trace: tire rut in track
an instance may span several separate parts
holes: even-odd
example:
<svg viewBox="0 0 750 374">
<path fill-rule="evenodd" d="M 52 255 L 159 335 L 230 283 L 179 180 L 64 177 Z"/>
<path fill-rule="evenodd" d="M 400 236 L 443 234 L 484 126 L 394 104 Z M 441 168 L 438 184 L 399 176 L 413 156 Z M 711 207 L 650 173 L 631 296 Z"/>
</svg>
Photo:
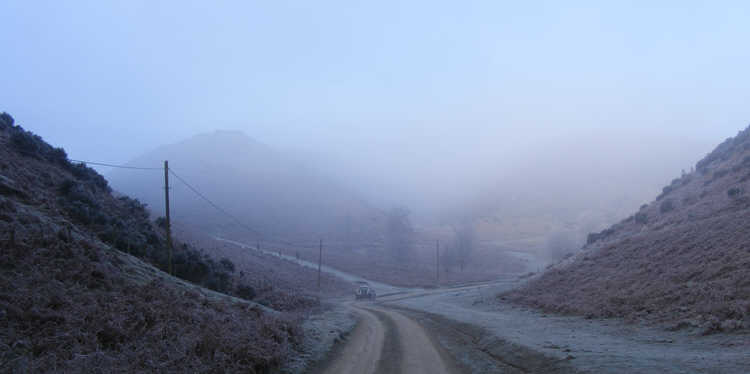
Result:
<svg viewBox="0 0 750 374">
<path fill-rule="evenodd" d="M 463 323 L 457 322 L 435 314 L 398 307 L 392 308 L 418 321 L 425 329 L 433 334 L 464 370 L 473 373 L 496 373 L 519 374 L 535 373 L 542 374 L 573 374 L 582 372 L 573 368 L 569 361 L 552 358 L 534 350 L 511 343 L 493 336 L 481 328 Z"/>
<path fill-rule="evenodd" d="M 346 340 L 334 348 L 326 359 L 307 372 L 309 374 L 346 374 L 355 373 L 370 374 L 378 372 L 377 368 L 380 360 L 381 350 L 384 340 L 385 328 L 375 314 L 366 309 L 354 307 L 353 310 L 359 317 L 357 324 L 352 332 L 348 335 Z"/>
<path fill-rule="evenodd" d="M 377 367 L 376 374 L 395 374 L 401 372 L 403 357 L 403 347 L 399 338 L 396 324 L 386 313 L 368 308 L 367 310 L 374 314 L 378 318 L 385 328 L 384 341 Z"/>
</svg>

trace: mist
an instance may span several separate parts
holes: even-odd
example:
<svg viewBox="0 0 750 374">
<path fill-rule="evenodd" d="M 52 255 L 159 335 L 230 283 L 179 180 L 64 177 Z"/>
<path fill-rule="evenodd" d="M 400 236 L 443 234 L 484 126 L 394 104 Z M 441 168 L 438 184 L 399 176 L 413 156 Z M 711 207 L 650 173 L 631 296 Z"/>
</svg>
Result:
<svg viewBox="0 0 750 374">
<path fill-rule="evenodd" d="M 330 176 L 379 207 L 407 206 L 417 221 L 425 224 L 508 215 L 552 214 L 565 220 L 596 209 L 598 217 L 585 225 L 602 227 L 633 211 L 730 134 L 744 128 L 750 118 L 746 48 L 739 48 L 750 34 L 744 18 L 746 4 L 709 8 L 699 3 L 657 7 L 648 3 L 591 7 L 583 3 L 564 7 L 544 2 L 522 4 L 425 2 L 299 4 L 294 2 L 213 4 L 138 1 L 115 4 L 31 4 L 7 1 L 0 8 L 8 17 L 0 27 L 3 50 L 0 102 L 25 126 L 66 149 L 71 158 L 124 164 L 160 146 L 219 129 L 237 130 Z"/>
<path fill-rule="evenodd" d="M 236 372 L 344 374 L 509 372 L 540 373 L 747 373 L 750 323 L 750 29 L 748 1 L 558 1 L 428 0 L 394 1 L 193 0 L 47 1 L 1 0 L 0 9 L 0 277 L 0 372 Z"/>
</svg>

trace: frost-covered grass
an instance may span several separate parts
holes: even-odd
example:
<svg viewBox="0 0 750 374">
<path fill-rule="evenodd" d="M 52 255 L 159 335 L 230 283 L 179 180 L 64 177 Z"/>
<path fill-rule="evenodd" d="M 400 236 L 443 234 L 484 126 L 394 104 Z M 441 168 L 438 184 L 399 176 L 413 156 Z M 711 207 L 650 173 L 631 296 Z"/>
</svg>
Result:
<svg viewBox="0 0 750 374">
<path fill-rule="evenodd" d="M 553 267 L 521 289 L 502 295 L 513 301 L 555 312 L 579 314 L 594 317 L 622 317 L 635 321 L 662 322 L 675 329 L 696 328 L 704 334 L 750 328 L 750 231 L 747 224 L 750 219 L 750 200 L 745 191 L 750 191 L 750 129 L 724 143 L 697 165 L 699 170 L 675 179 L 653 203 L 643 206 L 638 213 L 602 232 L 591 237 L 589 245 L 573 259 Z M 669 209 L 664 208 L 664 201 L 669 201 Z"/>
<path fill-rule="evenodd" d="M 256 294 L 253 300 L 278 310 L 291 311 L 300 311 L 319 306 L 318 299 L 332 297 L 349 296 L 353 294 L 354 285 L 324 272 L 321 275 L 321 287 L 319 291 L 317 280 L 318 275 L 316 270 L 273 255 L 242 247 L 223 241 L 219 241 L 197 230 L 177 225 L 176 235 L 197 247 L 205 248 L 207 252 L 218 258 L 228 258 L 236 265 L 234 282 L 251 286 Z"/>
<path fill-rule="evenodd" d="M 366 252 L 354 252 L 349 250 L 330 248 L 323 252 L 323 260 L 326 265 L 370 280 L 401 287 L 433 287 L 436 282 L 436 268 L 434 247 L 417 248 L 412 256 L 401 259 L 392 258 L 387 252 L 381 249 L 371 249 Z M 477 256 L 473 257 L 470 263 L 462 270 L 457 266 L 453 266 L 448 271 L 441 265 L 440 280 L 442 285 L 457 284 L 479 281 L 493 280 L 504 274 L 520 272 L 524 269 L 521 262 L 500 252 L 487 253 L 478 251 Z M 314 251 L 299 251 L 302 259 L 312 262 L 318 262 L 318 253 Z"/>
<path fill-rule="evenodd" d="M 187 279 L 219 291 L 237 294 L 237 288 L 244 280 L 236 266 L 207 251 L 187 250 L 178 239 L 173 253 L 178 275 L 186 279 L 174 278 L 159 270 L 168 268 L 168 253 L 164 238 L 151 222 L 142 204 L 126 197 L 113 197 L 104 178 L 88 167 L 68 163 L 62 150 L 52 148 L 40 138 L 8 124 L 3 116 L 0 128 L 0 372 L 100 372 L 239 372 L 262 373 L 279 368 L 281 364 L 297 354 L 304 334 L 300 326 L 305 313 L 318 308 L 318 299 L 281 286 L 273 277 L 271 289 L 258 288 L 252 298 L 258 303 L 238 299 L 189 283 Z M 197 254 L 201 257 L 186 262 L 184 254 Z M 246 268 L 244 274 L 259 273 Z"/>
<path fill-rule="evenodd" d="M 295 316 L 267 312 L 255 305 L 228 298 L 208 298 L 196 287 L 178 286 L 162 273 L 141 263 L 145 271 L 136 279 L 128 275 L 121 254 L 81 237 L 67 242 L 60 241 L 53 235 L 39 235 L 16 238 L 16 244 L 5 244 L 0 255 L 0 339 L 0 372 L 240 372 L 261 372 L 276 367 L 287 358 L 294 346 L 302 336 L 298 321 Z M 150 281 L 144 283 L 144 274 L 153 274 Z"/>
</svg>

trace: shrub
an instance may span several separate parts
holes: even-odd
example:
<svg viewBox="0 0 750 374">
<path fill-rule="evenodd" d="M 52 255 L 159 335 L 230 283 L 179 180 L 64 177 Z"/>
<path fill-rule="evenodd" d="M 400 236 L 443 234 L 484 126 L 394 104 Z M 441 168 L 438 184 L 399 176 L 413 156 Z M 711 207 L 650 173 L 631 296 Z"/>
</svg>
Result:
<svg viewBox="0 0 750 374">
<path fill-rule="evenodd" d="M 727 175 L 730 171 L 726 169 L 723 169 L 715 171 L 712 178 L 713 180 L 721 178 Z"/>
<path fill-rule="evenodd" d="M 639 213 L 636 213 L 634 218 L 636 223 L 643 224 L 647 224 L 648 222 L 648 217 L 646 213 L 642 212 L 637 212 Z"/>
<path fill-rule="evenodd" d="M 14 124 L 14 118 L 9 114 L 5 112 L 1 112 L 3 113 L 0 113 L 0 129 L 5 129 L 13 126 Z"/>
<path fill-rule="evenodd" d="M 94 224 L 104 225 L 109 221 L 97 202 L 93 193 L 81 183 L 73 180 L 67 180 L 62 182 L 58 189 L 60 196 L 58 203 L 68 214 L 75 222 L 88 226 Z"/>
<path fill-rule="evenodd" d="M 92 214 L 90 207 L 86 204 L 80 201 L 73 201 L 65 205 L 67 212 L 72 219 L 76 222 L 80 223 L 84 225 L 89 225 L 93 223 Z"/>
<path fill-rule="evenodd" d="M 232 273 L 235 271 L 235 266 L 233 262 L 227 258 L 221 258 L 220 263 L 221 267 L 227 272 Z"/>
<path fill-rule="evenodd" d="M 69 164 L 67 152 L 62 148 L 53 148 L 47 156 L 47 159 L 52 162 L 58 164 L 67 166 Z"/>
<path fill-rule="evenodd" d="M 10 138 L 11 143 L 15 149 L 24 155 L 27 156 L 39 159 L 40 157 L 40 151 L 39 142 L 35 139 L 35 135 L 25 131 L 23 129 L 19 129 L 13 132 Z"/>
<path fill-rule="evenodd" d="M 76 164 L 70 164 L 68 168 L 71 173 L 78 179 L 82 181 L 90 182 L 101 190 L 107 192 L 111 192 L 111 189 L 108 185 L 107 180 L 94 170 L 82 163 Z"/>
<path fill-rule="evenodd" d="M 235 290 L 234 294 L 239 297 L 243 299 L 251 301 L 252 300 L 257 296 L 256 292 L 254 288 L 247 285 L 238 285 Z"/>
<path fill-rule="evenodd" d="M 20 153 L 25 156 L 34 158 L 40 160 L 45 160 L 55 164 L 61 165 L 65 167 L 69 167 L 69 162 L 67 158 L 67 153 L 61 148 L 54 148 L 47 143 L 40 137 L 20 127 L 14 127 L 10 137 L 11 145 Z"/>
<path fill-rule="evenodd" d="M 742 188 L 734 187 L 732 188 L 731 188 L 727 191 L 727 195 L 731 198 L 735 198 L 742 194 L 743 192 Z"/>
<path fill-rule="evenodd" d="M 92 206 L 96 206 L 93 194 L 80 183 L 75 181 L 69 180 L 65 180 L 59 188 L 59 191 L 63 197 L 72 202 L 79 201 L 87 205 Z"/>
<path fill-rule="evenodd" d="M 166 222 L 166 218 L 162 216 L 163 217 L 158 217 L 155 221 L 156 226 L 162 229 L 166 229 L 167 225 Z"/>
<path fill-rule="evenodd" d="M 671 211 L 675 209 L 674 201 L 671 199 L 667 199 L 662 202 L 660 206 L 660 212 L 662 213 L 666 213 Z"/>
<path fill-rule="evenodd" d="M 682 204 L 685 206 L 687 206 L 695 204 L 698 200 L 698 199 L 695 195 L 689 194 L 690 195 L 686 195 L 682 200 Z"/>
<path fill-rule="evenodd" d="M 186 244 L 184 244 L 176 249 L 173 258 L 174 275 L 178 277 L 203 286 L 218 292 L 228 293 L 232 291 L 231 284 L 231 274 L 235 271 L 235 266 L 233 262 L 225 258 L 217 263 L 207 255 L 201 251 L 192 248 Z M 155 253 L 153 257 L 157 257 L 156 261 L 159 267 L 164 270 L 168 270 L 168 259 L 164 254 L 166 250 L 161 251 L 161 253 Z"/>
<path fill-rule="evenodd" d="M 77 182 L 76 182 L 72 180 L 66 180 L 59 186 L 59 191 L 62 195 L 66 196 L 70 194 L 72 189 L 77 185 Z"/>
<path fill-rule="evenodd" d="M 599 233 L 590 233 L 587 237 L 587 245 L 590 244 L 594 243 L 602 239 L 606 238 L 614 233 L 614 230 L 610 228 L 611 229 L 606 229 Z"/>
<path fill-rule="evenodd" d="M 663 188 L 662 193 L 655 199 L 660 200 L 668 194 L 674 190 L 674 189 L 673 185 L 668 185 Z"/>
<path fill-rule="evenodd" d="M 208 264 L 202 260 L 202 256 L 199 252 L 186 247 L 182 252 L 176 253 L 173 258 L 173 263 L 175 276 L 189 281 L 195 283 L 199 284 L 207 277 L 211 270 Z M 165 264 L 161 266 L 168 265 L 169 264 Z"/>
</svg>

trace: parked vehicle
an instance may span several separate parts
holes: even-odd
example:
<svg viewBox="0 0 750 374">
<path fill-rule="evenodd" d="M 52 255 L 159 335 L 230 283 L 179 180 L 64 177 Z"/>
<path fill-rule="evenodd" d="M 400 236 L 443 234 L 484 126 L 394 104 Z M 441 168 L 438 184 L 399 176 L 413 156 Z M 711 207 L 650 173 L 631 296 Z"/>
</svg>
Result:
<svg viewBox="0 0 750 374">
<path fill-rule="evenodd" d="M 374 289 L 373 289 L 368 285 L 364 284 L 360 284 L 360 285 L 355 292 L 355 299 L 357 300 L 364 299 L 375 300 L 376 296 L 376 293 Z"/>
</svg>

